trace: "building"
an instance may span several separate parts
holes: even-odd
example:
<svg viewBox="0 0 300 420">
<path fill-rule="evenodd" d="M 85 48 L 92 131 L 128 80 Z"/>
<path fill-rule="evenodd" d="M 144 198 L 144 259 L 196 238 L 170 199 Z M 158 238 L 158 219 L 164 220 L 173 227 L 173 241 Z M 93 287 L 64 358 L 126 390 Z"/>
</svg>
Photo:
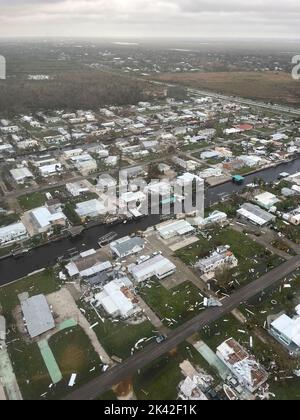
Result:
<svg viewBox="0 0 300 420">
<path fill-rule="evenodd" d="M 250 203 L 246 203 L 241 206 L 241 207 L 237 212 L 238 216 L 246 220 L 251 222 L 251 223 L 261 227 L 265 226 L 275 221 L 276 217 L 273 215 L 261 209 L 261 208 Z"/>
<path fill-rule="evenodd" d="M 113 242 L 110 244 L 110 248 L 113 254 L 119 258 L 123 258 L 136 254 L 140 252 L 144 249 L 145 245 L 145 242 L 143 238 L 139 237 L 135 237 L 131 238 L 128 236 Z"/>
<path fill-rule="evenodd" d="M 138 283 L 143 282 L 155 277 L 161 280 L 175 273 L 176 271 L 176 266 L 170 261 L 166 258 L 161 255 L 150 257 L 150 258 L 140 264 L 133 266 L 128 268 L 134 278 Z"/>
<path fill-rule="evenodd" d="M 236 341 L 232 338 L 231 338 L 221 344 L 217 349 L 217 355 L 230 370 L 242 386 L 252 393 L 258 390 L 268 379 L 268 374 L 260 364 Z"/>
<path fill-rule="evenodd" d="M 96 218 L 107 213 L 107 209 L 105 205 L 99 200 L 95 199 L 91 200 L 89 200 L 84 202 L 78 203 L 76 205 L 75 211 L 82 220 L 84 220 L 88 218 Z"/>
<path fill-rule="evenodd" d="M 190 223 L 185 220 L 178 220 L 174 221 L 168 221 L 160 224 L 156 226 L 156 229 L 159 233 L 162 239 L 167 240 L 173 238 L 177 236 L 182 236 L 191 235 L 195 233 L 195 229 Z"/>
<path fill-rule="evenodd" d="M 265 192 L 259 195 L 254 198 L 255 202 L 261 207 L 269 211 L 270 210 L 277 204 L 281 201 L 273 194 L 268 192 Z"/>
<path fill-rule="evenodd" d="M 61 173 L 63 169 L 62 166 L 62 164 L 58 162 L 55 162 L 55 163 L 47 165 L 41 166 L 37 169 L 39 169 L 39 172 L 42 177 L 46 177 L 56 175 Z"/>
<path fill-rule="evenodd" d="M 232 269 L 238 265 L 238 261 L 233 254 L 229 249 L 229 247 L 221 247 L 211 254 L 210 257 L 199 260 L 195 265 L 195 269 L 196 268 L 203 274 L 214 272 L 218 269 L 227 267 Z"/>
<path fill-rule="evenodd" d="M 67 222 L 67 218 L 62 211 L 60 205 L 56 206 L 48 206 L 40 207 L 29 212 L 29 215 L 38 233 L 44 233 L 50 230 L 55 226 L 65 226 Z"/>
<path fill-rule="evenodd" d="M 179 398 L 180 400 L 199 401 L 207 401 L 208 399 L 202 391 L 199 386 L 197 380 L 197 376 L 192 377 L 194 378 L 186 377 L 185 380 L 180 383 L 179 388 Z"/>
<path fill-rule="evenodd" d="M 24 183 L 33 179 L 34 179 L 34 176 L 29 169 L 25 167 L 20 167 L 22 168 L 17 168 L 9 171 L 14 180 L 17 184 L 24 184 Z"/>
<path fill-rule="evenodd" d="M 25 320 L 25 325 L 31 338 L 35 338 L 55 328 L 55 323 L 50 309 L 47 301 L 44 295 L 38 295 L 27 299 L 21 302 L 21 306 L 22 310 Z"/>
<path fill-rule="evenodd" d="M 292 353 L 300 353 L 300 316 L 294 317 L 296 318 L 291 318 L 285 314 L 283 314 L 270 324 L 269 329 L 271 335 L 278 341 L 283 345 Z"/>
<path fill-rule="evenodd" d="M 67 183 L 66 186 L 67 191 L 74 197 L 78 197 L 89 192 L 90 191 L 88 187 L 86 186 L 85 182 L 76 182 L 74 183 Z"/>
<path fill-rule="evenodd" d="M 132 282 L 126 277 L 120 279 L 116 279 L 105 285 L 102 292 L 95 295 L 95 299 L 97 302 L 96 306 L 102 306 L 105 311 L 110 317 L 115 318 L 120 317 L 126 319 L 141 311 L 140 307 L 137 305 L 135 296 L 131 292 L 130 290 L 133 286 Z"/>
<path fill-rule="evenodd" d="M 87 279 L 92 278 L 101 273 L 107 272 L 112 269 L 112 265 L 110 261 L 103 260 L 103 255 L 101 250 L 97 251 L 93 249 L 86 252 L 82 253 L 76 258 L 69 263 L 66 267 L 67 272 L 71 278 L 78 278 Z"/>
<path fill-rule="evenodd" d="M 205 151 L 200 154 L 200 158 L 203 160 L 217 159 L 221 157 L 220 153 L 216 151 Z"/>
<path fill-rule="evenodd" d="M 203 228 L 209 226 L 217 224 L 218 224 L 222 225 L 227 223 L 228 217 L 226 213 L 217 210 L 213 212 L 206 218 L 199 217 L 196 217 L 188 219 L 190 223 L 194 226 L 198 226 L 199 228 Z"/>
<path fill-rule="evenodd" d="M 28 233 L 23 223 L 16 223 L 5 227 L 0 228 L 0 246 L 12 244 L 16 242 L 24 240 L 28 238 Z"/>
</svg>

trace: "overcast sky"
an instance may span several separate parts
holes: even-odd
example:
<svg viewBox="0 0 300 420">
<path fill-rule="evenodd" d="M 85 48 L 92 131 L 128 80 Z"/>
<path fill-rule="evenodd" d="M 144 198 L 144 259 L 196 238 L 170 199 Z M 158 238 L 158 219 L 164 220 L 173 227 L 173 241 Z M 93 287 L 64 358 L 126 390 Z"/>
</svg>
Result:
<svg viewBox="0 0 300 420">
<path fill-rule="evenodd" d="M 127 37 L 158 36 L 195 37 L 199 36 L 216 37 L 222 36 L 231 37 L 255 37 L 259 36 L 300 38 L 300 0 L 294 0 L 0 0 L 0 36 L 89 36 L 123 38 Z"/>
</svg>

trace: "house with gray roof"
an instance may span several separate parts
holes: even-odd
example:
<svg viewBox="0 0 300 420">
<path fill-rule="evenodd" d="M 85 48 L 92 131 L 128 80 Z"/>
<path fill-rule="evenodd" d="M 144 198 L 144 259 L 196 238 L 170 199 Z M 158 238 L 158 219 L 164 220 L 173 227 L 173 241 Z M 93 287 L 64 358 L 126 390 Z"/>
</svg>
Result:
<svg viewBox="0 0 300 420">
<path fill-rule="evenodd" d="M 136 254 L 140 252 L 144 249 L 145 243 L 144 239 L 140 237 L 135 237 L 131 238 L 127 236 L 111 243 L 110 248 L 113 254 L 119 258 L 123 258 Z"/>
</svg>

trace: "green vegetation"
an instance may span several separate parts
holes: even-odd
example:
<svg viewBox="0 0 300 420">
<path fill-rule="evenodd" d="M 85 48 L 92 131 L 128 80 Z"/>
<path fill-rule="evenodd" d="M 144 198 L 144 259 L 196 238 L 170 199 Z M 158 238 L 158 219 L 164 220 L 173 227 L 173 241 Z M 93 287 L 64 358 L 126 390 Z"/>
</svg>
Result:
<svg viewBox="0 0 300 420">
<path fill-rule="evenodd" d="M 277 219 L 275 223 L 275 229 L 283 234 L 290 240 L 296 243 L 296 244 L 300 244 L 300 226 L 295 226 L 288 224 L 285 223 L 281 220 Z"/>
<path fill-rule="evenodd" d="M 4 314 L 9 320 L 11 317 L 11 313 L 14 309 L 19 303 L 18 294 L 25 292 L 29 292 L 31 296 L 38 294 L 43 294 L 47 295 L 58 290 L 59 286 L 58 282 L 52 269 L 47 269 L 47 270 L 25 278 L 0 288 L 0 305 L 1 309 L 0 313 Z"/>
<path fill-rule="evenodd" d="M 111 356 L 115 356 L 122 359 L 128 358 L 131 354 L 131 350 L 140 339 L 144 338 L 150 338 L 156 335 L 154 328 L 150 322 L 146 321 L 140 324 L 134 325 L 130 325 L 123 321 L 115 322 L 108 320 L 102 322 L 91 308 L 80 302 L 80 306 L 84 308 L 87 312 L 85 316 L 91 325 L 92 325 L 98 322 L 99 324 L 93 329 L 105 350 Z M 144 344 L 148 345 L 150 340 Z"/>
<path fill-rule="evenodd" d="M 9 342 L 8 349 L 13 364 L 13 368 L 22 394 L 24 400 L 34 400 L 39 399 L 41 395 L 49 390 L 49 385 L 51 384 L 51 380 L 37 344 L 35 343 L 27 343 L 19 333 L 15 333 L 11 329 L 7 341 Z"/>
<path fill-rule="evenodd" d="M 64 213 L 72 225 L 77 226 L 82 224 L 81 218 L 78 215 L 75 210 L 74 205 L 70 203 L 66 203 L 64 207 Z"/>
<path fill-rule="evenodd" d="M 19 221 L 19 215 L 15 213 L 7 215 L 1 215 L 0 218 L 0 227 L 8 226 L 9 225 L 15 223 Z"/>
<path fill-rule="evenodd" d="M 135 375 L 133 380 L 135 393 L 139 400 L 176 400 L 178 396 L 178 392 L 177 388 L 180 382 L 184 379 L 179 366 L 184 360 L 189 360 L 194 366 L 205 367 L 205 362 L 196 350 L 192 346 L 182 343 L 178 348 L 166 355 L 158 359 L 140 371 L 140 373 Z"/>
<path fill-rule="evenodd" d="M 159 317 L 164 320 L 164 323 L 168 326 L 175 328 L 195 316 L 199 311 L 201 302 L 203 301 L 199 291 L 192 283 L 186 282 L 178 287 L 168 290 L 156 281 L 152 282 L 148 282 L 146 286 L 140 288 L 139 293 L 144 300 Z"/>
<path fill-rule="evenodd" d="M 37 192 L 30 194 L 19 197 L 18 200 L 19 204 L 22 209 L 22 210 L 27 211 L 40 207 L 44 205 L 46 201 L 46 198 L 45 193 Z"/>
<path fill-rule="evenodd" d="M 99 356 L 94 349 L 88 337 L 82 329 L 78 326 L 71 329 L 64 330 L 52 336 L 49 341 L 49 345 L 60 369 L 64 379 L 56 386 L 58 392 L 68 391 L 68 383 L 72 374 L 77 374 L 76 383 L 75 387 L 80 386 L 96 374 L 99 375 L 99 370 L 102 364 Z"/>
<path fill-rule="evenodd" d="M 200 237 L 198 242 L 191 246 L 176 252 L 176 256 L 182 259 L 188 265 L 194 265 L 198 259 L 205 258 L 214 250 L 219 246 L 229 245 L 232 251 L 238 260 L 238 267 L 231 270 L 231 278 L 234 283 L 234 287 L 240 284 L 246 283 L 257 278 L 284 262 L 277 256 L 272 254 L 261 245 L 253 241 L 243 234 L 229 228 L 221 230 L 214 230 L 209 232 L 211 239 Z"/>
</svg>

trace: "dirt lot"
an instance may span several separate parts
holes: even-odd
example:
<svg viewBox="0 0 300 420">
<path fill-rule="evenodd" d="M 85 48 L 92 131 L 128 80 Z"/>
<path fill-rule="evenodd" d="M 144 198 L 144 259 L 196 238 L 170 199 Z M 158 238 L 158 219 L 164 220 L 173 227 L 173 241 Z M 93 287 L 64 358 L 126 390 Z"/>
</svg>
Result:
<svg viewBox="0 0 300 420">
<path fill-rule="evenodd" d="M 169 82 L 178 83 L 191 87 L 196 88 L 214 91 L 221 93 L 230 94 L 247 98 L 263 100 L 279 103 L 296 105 L 300 106 L 300 82 L 293 80 L 291 75 L 287 73 L 267 72 L 219 72 L 217 73 L 184 73 L 172 74 L 168 73 L 157 76 L 157 79 Z"/>
</svg>

